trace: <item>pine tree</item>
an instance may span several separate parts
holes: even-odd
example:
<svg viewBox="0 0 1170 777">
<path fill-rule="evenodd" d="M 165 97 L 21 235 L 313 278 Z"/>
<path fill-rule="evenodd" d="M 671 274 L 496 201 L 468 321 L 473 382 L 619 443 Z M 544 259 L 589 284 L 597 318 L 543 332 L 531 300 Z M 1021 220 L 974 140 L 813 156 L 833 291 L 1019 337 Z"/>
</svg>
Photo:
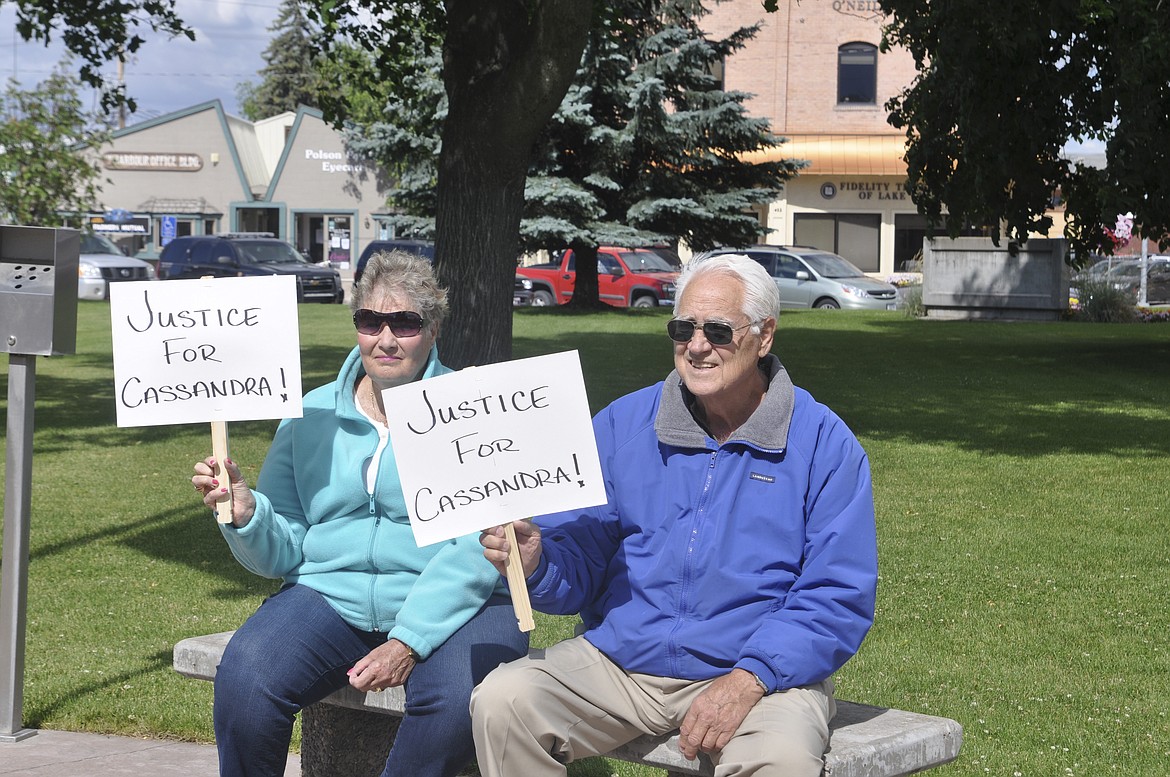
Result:
<svg viewBox="0 0 1170 777">
<path fill-rule="evenodd" d="M 748 163 L 743 155 L 772 147 L 781 140 L 771 133 L 766 120 L 748 116 L 743 92 L 725 91 L 713 73 L 716 65 L 751 39 L 757 27 L 742 28 L 721 41 L 706 40 L 698 26 L 706 12 L 698 0 L 624 0 L 609 7 L 609 15 L 594 26 L 573 85 L 539 141 L 525 189 L 525 213 L 519 230 L 523 250 L 573 248 L 578 258 L 574 305 L 597 306 L 596 248 L 600 245 L 642 246 L 682 240 L 697 251 L 719 244 L 746 245 L 758 241 L 762 229 L 750 206 L 775 200 L 781 183 L 798 169 L 792 162 Z M 387 102 L 384 122 L 348 128 L 348 146 L 399 176 L 388 200 L 400 213 L 391 220 L 404 233 L 428 235 L 433 232 L 435 172 L 447 102 L 439 74 L 440 55 L 435 51 L 419 55 L 419 65 L 408 84 Z M 420 38 L 417 51 L 427 51 Z"/>
<path fill-rule="evenodd" d="M 344 127 L 343 137 L 349 153 L 373 161 L 377 170 L 388 178 L 384 183 L 388 204 L 396 213 L 386 220 L 394 226 L 397 234 L 428 239 L 435 238 L 436 195 L 442 124 L 446 117 L 448 101 L 440 74 L 442 64 L 440 52 L 418 37 L 414 66 L 403 73 L 399 84 L 378 94 L 384 103 L 377 120 L 371 121 L 370 95 L 359 91 L 337 93 L 344 103 L 340 107 L 349 118 Z M 370 74 L 371 63 L 362 60 L 359 52 L 353 52 L 344 60 L 336 60 L 338 81 L 343 83 Z"/>
<path fill-rule="evenodd" d="M 783 181 L 797 172 L 793 162 L 748 163 L 743 155 L 775 146 L 781 139 L 772 134 L 766 121 L 747 115 L 744 93 L 725 90 L 713 73 L 720 62 L 754 37 L 759 27 L 741 28 L 723 40 L 707 40 L 698 26 L 707 12 L 697 0 L 660 0 L 653 2 L 622 2 L 618 13 L 593 29 L 576 80 L 544 135 L 526 187 L 526 216 L 520 227 L 525 249 L 573 247 L 576 258 L 575 306 L 597 306 L 596 248 L 600 245 L 640 246 L 682 240 L 697 251 L 719 244 L 742 245 L 757 242 L 762 231 L 751 205 L 775 200 Z"/>
<path fill-rule="evenodd" d="M 320 73 L 313 65 L 312 37 L 315 33 L 300 5 L 300 0 L 284 0 L 277 18 L 268 29 L 274 34 L 263 54 L 266 64 L 259 72 L 261 79 L 257 86 L 248 81 L 240 84 L 236 91 L 242 113 L 247 119 L 254 121 L 295 110 L 301 105 L 319 108 L 319 95 L 322 85 Z"/>
</svg>

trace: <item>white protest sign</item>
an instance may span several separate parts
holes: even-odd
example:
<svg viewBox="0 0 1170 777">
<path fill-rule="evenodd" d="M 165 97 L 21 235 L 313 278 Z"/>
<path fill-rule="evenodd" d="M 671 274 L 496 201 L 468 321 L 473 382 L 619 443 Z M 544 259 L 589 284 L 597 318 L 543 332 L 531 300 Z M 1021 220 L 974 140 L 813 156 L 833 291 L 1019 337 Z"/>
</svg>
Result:
<svg viewBox="0 0 1170 777">
<path fill-rule="evenodd" d="M 576 350 L 463 370 L 382 391 L 392 446 L 416 542 L 420 547 L 519 519 L 550 512 L 605 504 L 606 498 L 579 358 Z"/>
<path fill-rule="evenodd" d="M 117 423 L 119 427 L 297 417 L 302 416 L 299 332 L 294 276 L 248 277 L 111 283 L 110 290 Z"/>
</svg>

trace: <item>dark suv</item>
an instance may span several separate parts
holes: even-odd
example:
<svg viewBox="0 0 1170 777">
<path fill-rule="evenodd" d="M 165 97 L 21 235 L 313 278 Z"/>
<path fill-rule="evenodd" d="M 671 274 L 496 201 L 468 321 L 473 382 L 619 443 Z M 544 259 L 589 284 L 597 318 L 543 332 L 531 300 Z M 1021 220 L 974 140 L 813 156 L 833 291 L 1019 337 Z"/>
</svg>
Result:
<svg viewBox="0 0 1170 777">
<path fill-rule="evenodd" d="M 290 244 L 267 233 L 225 233 L 217 235 L 178 237 L 162 249 L 157 267 L 159 279 L 192 279 L 206 276 L 223 277 L 270 275 L 292 275 L 296 277 L 297 302 L 341 303 L 344 298 L 344 288 L 338 270 L 312 264 Z"/>
<path fill-rule="evenodd" d="M 434 259 L 434 245 L 431 241 L 412 239 L 380 239 L 371 241 L 364 249 L 360 255 L 354 270 L 353 279 L 354 284 L 358 283 L 371 255 L 378 252 L 389 252 L 395 250 L 419 256 L 433 263 Z"/>
<path fill-rule="evenodd" d="M 417 255 L 430 261 L 434 262 L 434 242 L 415 239 L 388 239 L 371 241 L 362 252 L 355 267 L 352 283 L 358 283 L 371 255 L 377 252 L 401 251 L 407 253 Z M 531 306 L 533 296 L 532 281 L 517 274 L 514 281 L 513 306 Z"/>
</svg>

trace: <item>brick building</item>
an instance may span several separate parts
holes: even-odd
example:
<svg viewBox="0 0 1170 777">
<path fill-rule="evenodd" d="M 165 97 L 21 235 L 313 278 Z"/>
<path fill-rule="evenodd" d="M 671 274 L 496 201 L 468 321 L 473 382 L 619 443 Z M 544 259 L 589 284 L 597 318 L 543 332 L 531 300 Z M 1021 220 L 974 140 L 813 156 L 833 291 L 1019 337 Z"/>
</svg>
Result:
<svg viewBox="0 0 1170 777">
<path fill-rule="evenodd" d="M 809 162 L 797 178 L 787 184 L 783 197 L 758 213 L 769 243 L 811 245 L 841 254 L 868 273 L 894 273 L 920 249 L 927 225 L 905 192 L 904 134 L 888 124 L 884 103 L 911 83 L 916 73 L 912 58 L 906 50 L 879 51 L 884 16 L 875 0 L 781 0 L 777 13 L 765 13 L 759 0 L 732 0 L 712 6 L 703 26 L 716 38 L 740 27 L 760 22 L 762 27 L 755 39 L 724 64 L 724 86 L 754 95 L 747 105 L 750 114 L 770 119 L 773 131 L 789 141 L 770 154 Z"/>
</svg>

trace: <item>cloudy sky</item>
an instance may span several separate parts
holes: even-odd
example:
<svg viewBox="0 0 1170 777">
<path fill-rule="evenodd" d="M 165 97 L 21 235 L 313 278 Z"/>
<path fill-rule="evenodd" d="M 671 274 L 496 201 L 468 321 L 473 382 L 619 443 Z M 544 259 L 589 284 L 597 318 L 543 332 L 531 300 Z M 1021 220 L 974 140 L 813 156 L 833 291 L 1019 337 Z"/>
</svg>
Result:
<svg viewBox="0 0 1170 777">
<path fill-rule="evenodd" d="M 271 38 L 269 29 L 276 17 L 281 0 L 177 0 L 177 13 L 196 33 L 196 41 L 180 38 L 172 40 L 145 30 L 147 41 L 125 66 L 125 77 L 128 93 L 138 101 L 138 111 L 130 116 L 130 123 L 146 120 L 212 99 L 219 98 L 229 113 L 239 114 L 235 86 L 242 81 L 259 82 L 258 72 L 264 65 L 262 54 Z M 47 49 L 43 43 L 21 41 L 15 30 L 15 4 L 0 0 L 0 83 L 6 84 L 14 75 L 26 90 L 46 78 L 61 59 L 64 49 L 57 39 Z M 85 94 L 94 108 L 98 104 L 93 90 L 86 88 Z M 104 71 L 111 80 L 116 80 L 116 67 L 110 64 Z"/>
</svg>

